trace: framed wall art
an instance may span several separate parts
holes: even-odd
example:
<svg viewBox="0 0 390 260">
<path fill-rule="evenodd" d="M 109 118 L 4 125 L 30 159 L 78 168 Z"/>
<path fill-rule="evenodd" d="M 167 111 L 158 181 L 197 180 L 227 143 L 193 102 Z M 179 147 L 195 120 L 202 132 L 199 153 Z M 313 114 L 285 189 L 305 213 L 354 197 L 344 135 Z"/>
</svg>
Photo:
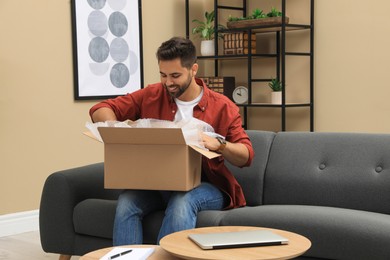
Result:
<svg viewBox="0 0 390 260">
<path fill-rule="evenodd" d="M 141 0 L 71 0 L 72 12 L 73 49 L 74 65 L 74 96 L 76 100 L 103 99 L 114 97 L 135 91 L 143 87 L 142 33 Z"/>
</svg>

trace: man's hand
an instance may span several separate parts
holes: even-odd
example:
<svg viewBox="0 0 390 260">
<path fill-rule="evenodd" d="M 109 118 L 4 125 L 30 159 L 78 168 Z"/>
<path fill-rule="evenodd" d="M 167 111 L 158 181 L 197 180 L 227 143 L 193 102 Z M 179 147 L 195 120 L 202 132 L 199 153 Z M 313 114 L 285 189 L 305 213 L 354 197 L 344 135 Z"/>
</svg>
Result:
<svg viewBox="0 0 390 260">
<path fill-rule="evenodd" d="M 249 158 L 249 152 L 247 148 L 244 144 L 238 143 L 236 143 L 226 142 L 226 146 L 225 148 L 221 153 L 224 157 L 227 160 L 232 164 L 239 167 L 245 165 L 247 162 Z M 207 134 L 202 133 L 201 137 L 203 145 L 208 149 L 212 151 L 214 151 L 218 150 L 221 144 L 220 143 L 216 138 L 208 136 Z"/>
<path fill-rule="evenodd" d="M 216 151 L 220 147 L 220 143 L 217 139 L 206 134 L 202 133 L 202 143 L 205 147 L 211 151 Z"/>
<path fill-rule="evenodd" d="M 113 121 L 117 121 L 117 119 L 114 113 L 111 109 L 106 107 L 102 107 L 94 112 L 92 115 L 92 119 L 94 123 L 98 122 Z"/>
</svg>

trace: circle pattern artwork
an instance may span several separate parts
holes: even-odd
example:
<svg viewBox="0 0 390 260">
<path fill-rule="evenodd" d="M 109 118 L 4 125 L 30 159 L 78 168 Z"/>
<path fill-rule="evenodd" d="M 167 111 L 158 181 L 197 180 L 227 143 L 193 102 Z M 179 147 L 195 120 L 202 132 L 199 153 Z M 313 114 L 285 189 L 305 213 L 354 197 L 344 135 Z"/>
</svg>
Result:
<svg viewBox="0 0 390 260">
<path fill-rule="evenodd" d="M 92 11 L 88 17 L 88 28 L 93 35 L 98 36 L 103 36 L 107 31 L 108 27 L 107 22 L 107 18 L 105 14 L 103 12 L 99 11 Z"/>
<path fill-rule="evenodd" d="M 87 0 L 88 4 L 94 9 L 98 10 L 103 8 L 106 2 L 105 0 Z"/>
<path fill-rule="evenodd" d="M 89 71 L 99 77 L 103 77 L 112 84 L 103 85 L 106 88 L 124 88 L 129 84 L 131 75 L 136 73 L 138 69 L 138 59 L 136 54 L 132 51 L 127 40 L 129 29 L 129 21 L 122 11 L 125 9 L 128 0 L 87 0 L 89 7 L 92 8 L 87 17 L 87 24 L 90 38 L 88 47 L 89 57 L 91 61 L 89 61 Z"/>
<path fill-rule="evenodd" d="M 110 54 L 113 59 L 117 62 L 122 62 L 126 60 L 128 58 L 129 54 L 129 48 L 127 42 L 122 38 L 116 38 L 111 42 L 110 49 Z"/>
<path fill-rule="evenodd" d="M 124 9 L 126 5 L 126 1 L 128 0 L 108 0 L 108 3 L 110 7 L 114 10 L 119 11 Z"/>
<path fill-rule="evenodd" d="M 130 51 L 129 54 L 130 60 L 129 58 L 130 64 L 130 70 L 129 68 L 130 72 L 130 75 L 134 74 L 134 72 L 135 74 L 138 68 L 137 58 L 136 54 L 132 51 Z"/>
<path fill-rule="evenodd" d="M 105 74 L 109 71 L 109 63 L 105 62 L 106 63 L 89 63 L 89 68 L 91 72 L 95 75 L 99 76 L 103 76 Z"/>
<path fill-rule="evenodd" d="M 89 45 L 89 52 L 90 56 L 95 62 L 99 62 L 100 63 L 105 61 L 109 55 L 109 46 L 106 40 L 101 37 L 96 37 L 92 39 Z"/>
<path fill-rule="evenodd" d="M 111 14 L 109 18 L 108 25 L 110 29 L 111 33 L 117 37 L 121 37 L 127 32 L 128 28 L 128 22 L 125 16 L 120 12 L 115 12 Z"/>
<path fill-rule="evenodd" d="M 112 83 L 115 87 L 120 88 L 124 87 L 127 83 L 129 81 L 130 75 L 128 68 L 122 63 L 118 63 L 113 66 L 113 67 L 110 74 L 110 78 Z"/>
</svg>

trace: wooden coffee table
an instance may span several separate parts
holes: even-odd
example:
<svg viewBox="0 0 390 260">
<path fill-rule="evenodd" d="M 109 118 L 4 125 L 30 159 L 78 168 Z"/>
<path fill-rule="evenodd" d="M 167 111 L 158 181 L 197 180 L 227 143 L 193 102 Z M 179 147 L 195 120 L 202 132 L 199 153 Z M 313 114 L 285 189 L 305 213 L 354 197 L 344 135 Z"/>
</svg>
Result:
<svg viewBox="0 0 390 260">
<path fill-rule="evenodd" d="M 260 259 L 264 260 L 277 259 L 291 259 L 303 254 L 311 247 L 311 242 L 305 237 L 295 233 L 276 229 L 240 226 L 219 226 L 215 227 L 198 228 L 177 232 L 164 237 L 160 242 L 161 247 L 173 255 L 185 259 L 221 259 L 231 260 L 235 259 L 239 260 L 246 259 Z M 285 245 L 270 246 L 252 247 L 228 249 L 203 250 L 188 238 L 188 234 L 202 233 L 231 232 L 249 230 L 260 230 L 263 229 L 269 230 L 289 239 L 289 244 Z"/>
<path fill-rule="evenodd" d="M 159 246 L 153 245 L 130 245 L 126 246 L 122 246 L 120 247 L 127 248 L 140 248 L 144 247 L 150 248 L 154 246 L 155 250 L 152 255 L 147 259 L 150 260 L 163 260 L 161 259 L 168 260 L 176 260 L 180 259 L 176 257 L 164 250 Z M 94 251 L 87 254 L 79 258 L 81 259 L 78 260 L 97 260 L 109 252 L 114 248 L 112 247 L 108 247 L 110 248 L 105 248 Z"/>
</svg>

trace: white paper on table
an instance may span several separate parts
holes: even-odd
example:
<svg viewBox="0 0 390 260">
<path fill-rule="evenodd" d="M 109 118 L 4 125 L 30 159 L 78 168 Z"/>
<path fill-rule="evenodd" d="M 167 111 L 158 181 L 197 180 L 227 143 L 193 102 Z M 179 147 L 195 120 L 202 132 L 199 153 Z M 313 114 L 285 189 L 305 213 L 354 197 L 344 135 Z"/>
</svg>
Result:
<svg viewBox="0 0 390 260">
<path fill-rule="evenodd" d="M 134 248 L 128 247 L 130 248 L 119 247 L 115 247 L 109 252 L 107 254 L 100 258 L 100 260 L 110 260 L 112 256 L 116 255 L 129 250 L 132 250 L 132 252 L 125 254 L 125 255 L 114 258 L 116 260 L 144 260 L 148 258 L 154 251 L 154 248 Z"/>
</svg>

